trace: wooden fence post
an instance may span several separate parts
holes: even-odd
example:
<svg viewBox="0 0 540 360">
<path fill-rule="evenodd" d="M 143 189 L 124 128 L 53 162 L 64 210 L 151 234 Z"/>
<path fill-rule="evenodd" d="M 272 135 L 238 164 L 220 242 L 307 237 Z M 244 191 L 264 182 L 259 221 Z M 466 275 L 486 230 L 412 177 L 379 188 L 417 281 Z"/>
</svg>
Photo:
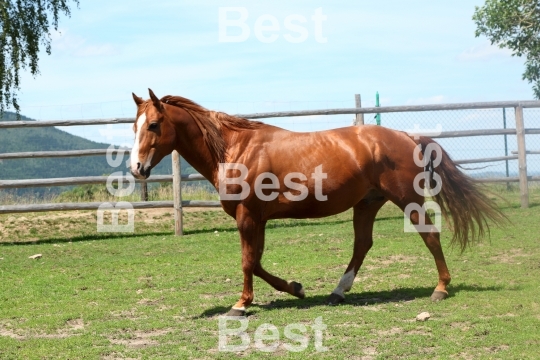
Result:
<svg viewBox="0 0 540 360">
<path fill-rule="evenodd" d="M 172 153 L 172 161 L 173 183 L 173 190 L 174 206 L 175 228 L 175 236 L 182 236 L 183 234 L 182 204 L 181 187 L 181 170 L 180 155 L 175 149 Z"/>
<path fill-rule="evenodd" d="M 364 125 L 364 114 L 362 113 L 360 114 L 356 114 L 355 124 L 353 125 L 357 126 Z M 356 94 L 355 96 L 355 100 L 356 108 L 361 108 L 361 98 L 360 94 Z"/>
<path fill-rule="evenodd" d="M 141 190 L 141 201 L 148 201 L 148 190 L 147 183 L 146 181 L 142 181 L 140 184 Z"/>
<path fill-rule="evenodd" d="M 526 153 L 525 134 L 524 126 L 523 109 L 522 105 L 515 107 L 515 114 L 516 128 L 518 151 L 519 175 L 520 192 L 521 202 L 521 208 L 528 208 L 529 206 L 528 186 Z"/>
</svg>

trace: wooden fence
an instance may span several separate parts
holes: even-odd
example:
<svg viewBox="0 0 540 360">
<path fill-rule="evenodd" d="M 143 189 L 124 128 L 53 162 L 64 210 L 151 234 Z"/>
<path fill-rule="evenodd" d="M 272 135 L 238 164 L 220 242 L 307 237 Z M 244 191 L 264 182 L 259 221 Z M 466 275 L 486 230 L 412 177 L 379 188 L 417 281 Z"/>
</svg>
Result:
<svg viewBox="0 0 540 360">
<path fill-rule="evenodd" d="M 364 125 L 364 114 L 406 112 L 511 108 L 515 109 L 516 129 L 488 129 L 480 130 L 448 131 L 429 137 L 436 138 L 448 138 L 503 135 L 517 135 L 518 150 L 509 156 L 455 161 L 460 164 L 491 162 L 517 159 L 519 163 L 519 177 L 490 178 L 478 179 L 483 182 L 519 182 L 520 188 L 521 205 L 524 209 L 529 206 L 528 193 L 528 181 L 540 181 L 540 176 L 527 176 L 526 154 L 539 154 L 540 151 L 526 151 L 525 134 L 540 134 L 540 128 L 524 128 L 523 108 L 540 108 L 540 101 L 520 101 L 486 102 L 428 105 L 381 107 L 362 108 L 360 96 L 355 95 L 356 108 L 259 113 L 251 114 L 239 114 L 235 116 L 252 119 L 321 115 L 356 114 L 355 125 Z M 172 159 L 173 175 L 164 175 L 152 176 L 144 182 L 173 182 L 174 201 L 148 201 L 131 203 L 134 209 L 163 208 L 173 208 L 175 219 L 175 235 L 182 235 L 182 207 L 221 207 L 218 201 L 182 201 L 181 192 L 181 181 L 206 180 L 199 174 L 181 175 L 179 154 L 173 150 Z M 108 181 L 124 181 L 127 177 L 91 176 L 85 177 L 15 180 L 0 180 L 0 189 L 91 184 L 103 184 Z M 135 118 L 111 118 L 105 119 L 34 121 L 22 121 L 0 122 L 0 129 L 57 126 L 76 126 L 133 123 Z M 103 203 L 57 203 L 51 204 L 11 205 L 0 206 L 0 214 L 48 211 L 73 210 L 97 210 Z M 105 155 L 108 149 L 94 149 L 90 150 L 6 153 L 0 154 L 0 160 L 11 159 L 54 157 L 71 157 Z M 117 149 L 113 151 L 129 152 L 129 149 Z"/>
</svg>

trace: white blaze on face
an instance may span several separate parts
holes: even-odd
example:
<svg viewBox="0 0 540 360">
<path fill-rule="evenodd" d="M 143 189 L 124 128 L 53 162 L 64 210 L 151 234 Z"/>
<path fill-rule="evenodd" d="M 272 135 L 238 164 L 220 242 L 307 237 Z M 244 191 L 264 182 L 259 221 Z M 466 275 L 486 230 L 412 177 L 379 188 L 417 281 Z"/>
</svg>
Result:
<svg viewBox="0 0 540 360">
<path fill-rule="evenodd" d="M 332 292 L 335 294 L 339 295 L 344 298 L 344 293 L 350 290 L 351 289 L 355 278 L 354 269 L 351 269 L 351 270 L 342 276 L 338 285 L 334 291 Z"/>
<path fill-rule="evenodd" d="M 131 170 L 134 174 L 138 172 L 137 165 L 140 161 L 139 160 L 139 147 L 140 135 L 142 127 L 146 120 L 146 115 L 143 113 L 137 120 L 136 125 L 137 123 L 137 128 L 136 132 L 135 141 L 132 149 L 130 158 L 131 160 Z"/>
<path fill-rule="evenodd" d="M 155 150 L 153 147 L 149 152 L 147 156 L 146 161 L 144 164 L 144 168 L 147 169 L 151 166 L 151 163 Z"/>
</svg>

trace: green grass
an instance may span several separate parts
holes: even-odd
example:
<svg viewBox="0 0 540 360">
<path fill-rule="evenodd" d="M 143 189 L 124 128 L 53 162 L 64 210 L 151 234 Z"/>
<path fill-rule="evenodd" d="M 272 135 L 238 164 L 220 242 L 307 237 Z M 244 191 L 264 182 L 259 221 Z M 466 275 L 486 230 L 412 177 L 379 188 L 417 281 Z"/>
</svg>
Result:
<svg viewBox="0 0 540 360">
<path fill-rule="evenodd" d="M 509 202 L 497 200 L 513 224 L 505 228 L 492 228 L 491 240 L 477 245 L 463 253 L 448 246 L 451 233 L 445 231 L 442 236 L 448 264 L 453 277 L 448 300 L 434 304 L 428 299 L 437 281 L 437 273 L 432 257 L 417 234 L 403 233 L 403 217 L 393 205 L 385 206 L 378 217 L 374 232 L 375 242 L 344 304 L 336 307 L 325 306 L 325 299 L 335 287 L 351 256 L 353 231 L 350 212 L 324 219 L 274 221 L 269 224 L 263 265 L 272 273 L 286 279 L 300 281 L 305 287 L 306 299 L 300 300 L 277 292 L 259 278 L 255 279 L 255 301 L 249 312 L 248 333 L 252 339 L 258 326 L 267 322 L 278 327 L 283 343 L 283 329 L 287 324 L 298 323 L 308 326 L 309 346 L 303 353 L 289 353 L 281 346 L 273 353 L 265 354 L 252 347 L 239 354 L 218 352 L 218 319 L 239 297 L 242 286 L 239 241 L 234 222 L 220 211 L 186 212 L 186 237 L 180 238 L 172 236 L 172 213 L 137 212 L 135 234 L 97 234 L 95 228 L 95 218 L 92 212 L 0 216 L 0 359 L 90 359 L 151 358 L 158 359 L 255 358 L 280 356 L 288 358 L 377 359 L 537 359 L 540 346 L 540 191 L 532 189 L 530 209 L 519 209 L 519 193 L 496 188 Z M 325 354 L 314 350 L 313 331 L 309 328 L 319 316 L 327 326 L 322 343 L 330 349 Z M 432 316 L 427 322 L 415 322 L 416 315 L 427 310 Z M 42 253 L 44 258 L 32 260 L 27 257 Z"/>
</svg>

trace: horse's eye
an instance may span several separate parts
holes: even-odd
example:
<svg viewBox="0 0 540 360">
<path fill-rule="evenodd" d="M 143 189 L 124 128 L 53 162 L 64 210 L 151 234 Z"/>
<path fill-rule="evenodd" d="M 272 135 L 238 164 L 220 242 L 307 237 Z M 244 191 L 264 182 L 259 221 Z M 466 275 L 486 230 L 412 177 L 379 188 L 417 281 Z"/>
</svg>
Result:
<svg viewBox="0 0 540 360">
<path fill-rule="evenodd" d="M 153 130 L 157 129 L 158 125 L 158 123 L 154 122 L 150 124 L 148 128 L 149 130 Z"/>
</svg>

